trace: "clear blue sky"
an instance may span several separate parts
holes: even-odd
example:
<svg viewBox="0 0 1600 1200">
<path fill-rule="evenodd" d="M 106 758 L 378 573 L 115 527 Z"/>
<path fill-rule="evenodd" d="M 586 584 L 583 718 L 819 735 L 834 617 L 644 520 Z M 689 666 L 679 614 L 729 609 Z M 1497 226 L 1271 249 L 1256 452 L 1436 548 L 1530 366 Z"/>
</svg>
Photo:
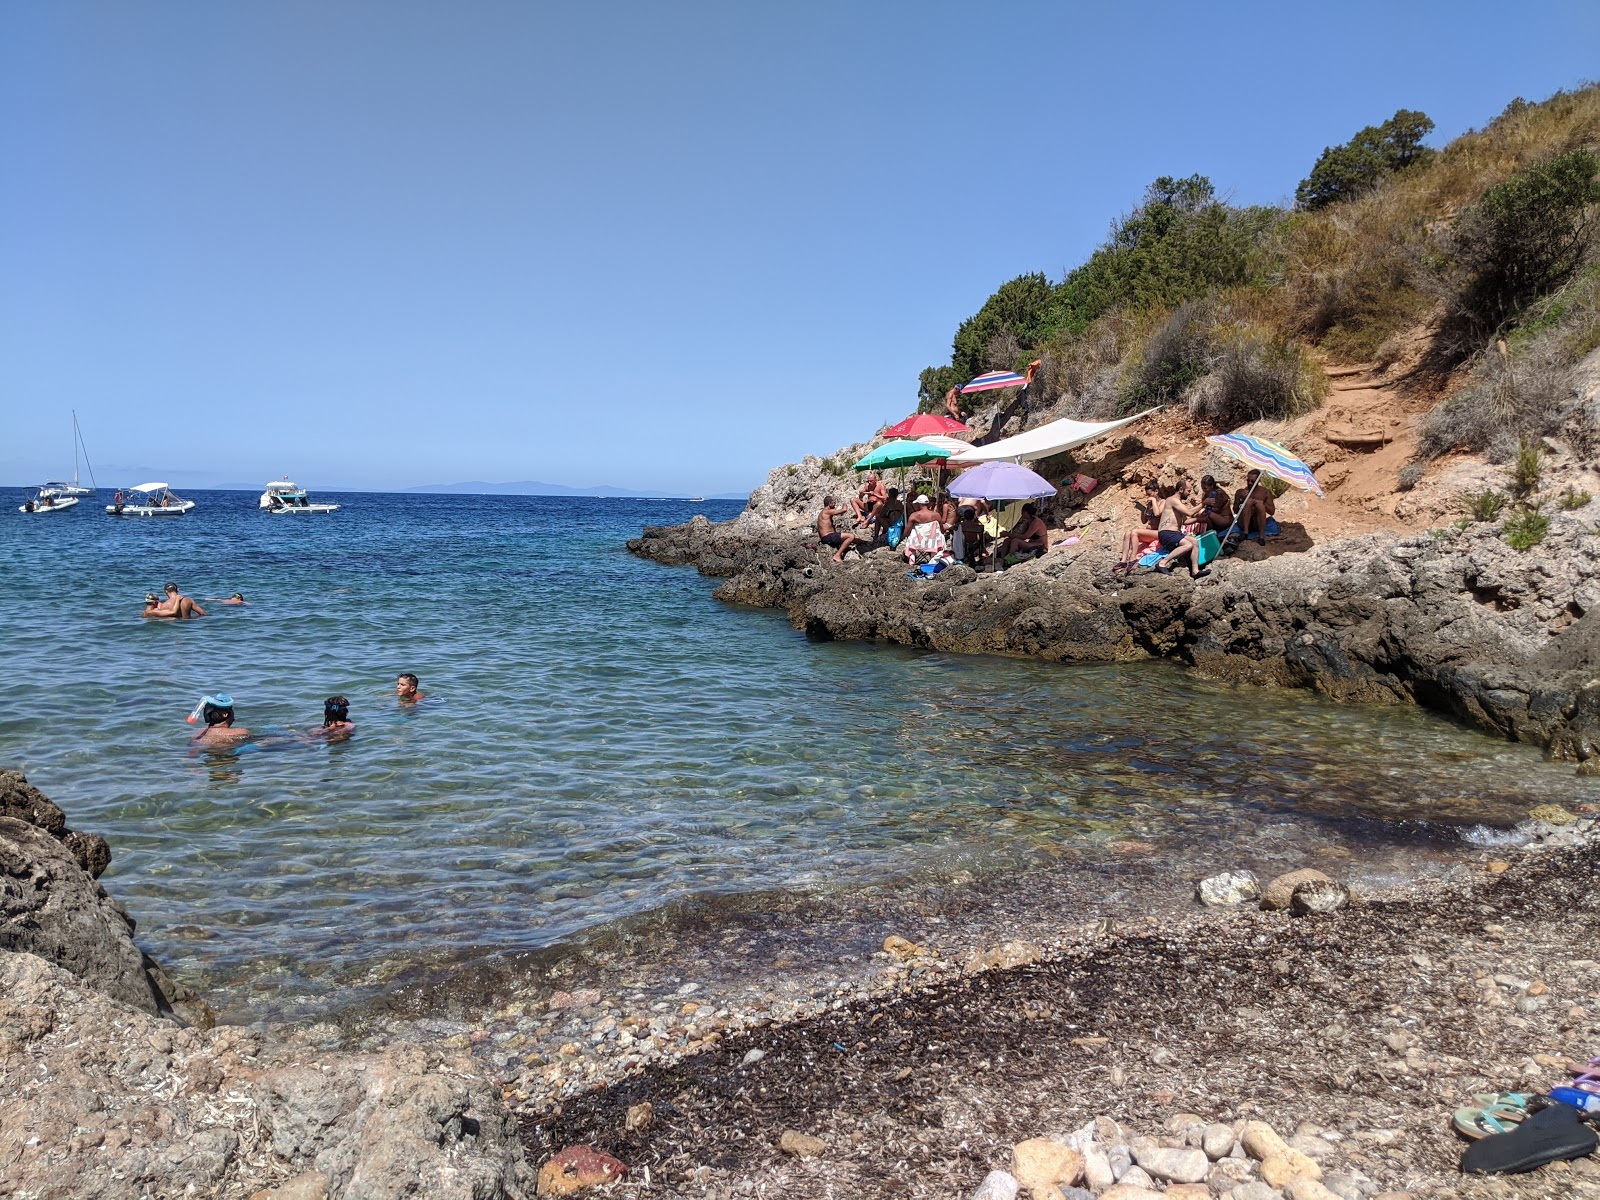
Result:
<svg viewBox="0 0 1600 1200">
<path fill-rule="evenodd" d="M 1435 143 L 1487 122 L 1514 96 L 1539 99 L 1600 69 L 1600 4 L 1158 4 L 537 2 L 19 0 L 0 7 L 0 479 L 22 485 L 70 467 L 69 408 L 77 408 L 103 486 L 133 469 L 204 470 L 249 483 L 284 472 L 314 487 L 396 487 L 473 479 L 617 484 L 691 492 L 748 489 L 779 462 L 836 448 L 914 410 L 918 370 L 947 358 L 953 329 L 1003 280 L 1033 269 L 1057 276 L 1086 256 L 1156 175 L 1204 172 L 1239 203 L 1284 201 L 1323 147 L 1408 106 L 1435 118 Z"/>
</svg>

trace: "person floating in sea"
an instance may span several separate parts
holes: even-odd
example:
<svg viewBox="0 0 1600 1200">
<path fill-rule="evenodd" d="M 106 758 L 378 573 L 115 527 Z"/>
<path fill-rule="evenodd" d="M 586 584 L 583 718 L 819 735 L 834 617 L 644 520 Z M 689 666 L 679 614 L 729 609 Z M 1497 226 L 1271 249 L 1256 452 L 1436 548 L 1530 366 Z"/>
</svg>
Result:
<svg viewBox="0 0 1600 1200">
<path fill-rule="evenodd" d="M 148 595 L 146 607 L 141 615 L 145 617 L 186 619 L 205 616 L 206 612 L 191 598 L 182 594 L 176 583 L 170 582 L 164 586 L 165 598 L 151 606 Z"/>
<path fill-rule="evenodd" d="M 829 495 L 824 498 L 823 506 L 819 512 L 816 523 L 818 536 L 822 545 L 836 550 L 831 561 L 838 563 L 842 561 L 844 555 L 858 540 L 853 533 L 841 533 L 836 527 L 836 518 L 851 511 L 847 506 L 837 504 L 836 497 Z"/>
<path fill-rule="evenodd" d="M 203 599 L 209 602 L 214 602 L 231 606 L 248 606 L 248 602 L 240 592 L 236 592 L 225 598 L 215 597 L 204 597 Z"/>
<path fill-rule="evenodd" d="M 323 725 L 320 729 L 312 731 L 312 737 L 325 737 L 331 740 L 342 740 L 349 737 L 355 729 L 355 723 L 349 719 L 349 703 L 346 697 L 338 695 L 326 698 L 324 705 Z"/>
<path fill-rule="evenodd" d="M 235 714 L 231 696 L 224 693 L 204 695 L 187 719 L 190 724 L 203 720 L 206 727 L 190 741 L 192 746 L 216 746 L 233 744 L 250 736 L 249 729 L 234 726 Z"/>
<path fill-rule="evenodd" d="M 400 703 L 414 703 L 425 698 L 425 694 L 419 692 L 419 678 L 415 673 L 401 673 L 397 678 L 396 695 Z"/>
</svg>

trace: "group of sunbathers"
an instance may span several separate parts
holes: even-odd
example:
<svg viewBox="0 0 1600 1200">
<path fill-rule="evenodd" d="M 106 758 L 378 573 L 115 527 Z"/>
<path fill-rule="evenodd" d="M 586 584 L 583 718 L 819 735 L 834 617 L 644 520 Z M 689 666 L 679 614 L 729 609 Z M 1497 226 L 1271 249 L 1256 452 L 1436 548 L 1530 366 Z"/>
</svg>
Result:
<svg viewBox="0 0 1600 1200">
<path fill-rule="evenodd" d="M 1021 517 L 1009 530 L 997 535 L 985 520 L 993 510 L 982 498 L 961 506 L 948 494 L 935 503 L 925 494 L 915 496 L 908 513 L 897 488 L 886 487 L 876 473 L 870 473 L 854 497 L 844 506 L 832 494 L 825 497 L 815 525 L 820 542 L 834 550 L 833 561 L 839 563 L 850 548 L 862 553 L 884 546 L 898 547 L 913 565 L 938 559 L 963 562 L 975 568 L 988 561 L 1005 566 L 1043 555 L 1048 548 L 1048 532 L 1035 504 L 1024 504 Z M 841 528 L 840 522 L 848 513 L 859 533 Z"/>
<path fill-rule="evenodd" d="M 1116 570 L 1128 570 L 1153 549 L 1163 556 L 1155 564 L 1157 571 L 1169 574 L 1178 563 L 1186 563 L 1191 577 L 1197 579 L 1207 573 L 1201 561 L 1200 537 L 1215 532 L 1227 547 L 1246 539 L 1265 540 L 1269 523 L 1275 515 L 1275 499 L 1271 491 L 1260 485 L 1260 472 L 1252 469 L 1246 473 L 1245 484 L 1230 498 L 1209 473 L 1201 477 L 1199 497 L 1191 498 L 1188 480 L 1180 480 L 1173 494 L 1163 497 L 1160 485 L 1152 480 L 1145 485 L 1146 501 L 1134 501 L 1140 512 L 1141 527 L 1124 534 Z"/>
</svg>

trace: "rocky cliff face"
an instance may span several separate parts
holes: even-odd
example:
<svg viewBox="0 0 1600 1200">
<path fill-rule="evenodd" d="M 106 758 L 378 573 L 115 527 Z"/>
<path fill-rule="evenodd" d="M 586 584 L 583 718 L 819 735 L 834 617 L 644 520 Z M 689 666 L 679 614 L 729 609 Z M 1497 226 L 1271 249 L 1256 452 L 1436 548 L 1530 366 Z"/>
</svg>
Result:
<svg viewBox="0 0 1600 1200">
<path fill-rule="evenodd" d="M 997 575 L 978 575 L 958 565 L 927 581 L 908 579 L 900 559 L 885 550 L 835 566 L 808 532 L 779 529 L 746 515 L 717 527 L 701 518 L 683 527 L 647 529 L 629 548 L 642 556 L 728 578 L 716 595 L 732 602 L 785 609 L 796 626 L 819 638 L 877 638 L 944 651 L 1020 654 L 1067 662 L 1166 656 L 1215 677 L 1258 684 L 1309 687 L 1343 700 L 1425 704 L 1508 738 L 1546 745 L 1556 756 L 1587 761 L 1600 750 L 1600 539 L 1580 512 L 1554 514 L 1546 542 L 1529 552 L 1514 551 L 1488 528 L 1417 536 L 1371 534 L 1271 558 L 1254 545 L 1215 565 L 1206 580 L 1139 572 L 1124 580 L 1113 575 L 1108 552 L 1061 547 L 1040 560 Z"/>
<path fill-rule="evenodd" d="M 364 1054 L 327 1053 L 287 1029 L 210 1028 L 209 1009 L 174 983 L 132 941 L 133 921 L 94 879 L 111 861 L 105 840 L 69 830 L 63 813 L 16 772 L 0 772 L 0 1195 L 78 1199 L 198 1195 L 306 1200 L 316 1197 L 435 1197 L 488 1200 L 532 1194 L 532 1181 L 514 1125 L 496 1088 L 466 1059 L 411 1046 Z"/>
</svg>

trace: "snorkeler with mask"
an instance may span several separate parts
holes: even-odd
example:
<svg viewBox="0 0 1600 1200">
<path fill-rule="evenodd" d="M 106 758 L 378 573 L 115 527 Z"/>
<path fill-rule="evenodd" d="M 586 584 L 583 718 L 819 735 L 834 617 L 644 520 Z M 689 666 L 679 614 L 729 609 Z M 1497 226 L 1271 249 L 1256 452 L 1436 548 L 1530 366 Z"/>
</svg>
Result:
<svg viewBox="0 0 1600 1200">
<path fill-rule="evenodd" d="M 191 740 L 191 745 L 204 745 L 208 746 L 232 744 L 248 737 L 250 730 L 234 726 L 235 715 L 231 696 L 224 693 L 204 695 L 186 720 L 191 724 L 204 720 L 206 727 Z"/>
<path fill-rule="evenodd" d="M 328 697 L 324 704 L 324 717 L 321 729 L 311 731 L 314 738 L 318 736 L 341 739 L 349 736 L 355 730 L 355 723 L 349 719 L 349 703 L 346 697 L 339 695 Z"/>
</svg>

